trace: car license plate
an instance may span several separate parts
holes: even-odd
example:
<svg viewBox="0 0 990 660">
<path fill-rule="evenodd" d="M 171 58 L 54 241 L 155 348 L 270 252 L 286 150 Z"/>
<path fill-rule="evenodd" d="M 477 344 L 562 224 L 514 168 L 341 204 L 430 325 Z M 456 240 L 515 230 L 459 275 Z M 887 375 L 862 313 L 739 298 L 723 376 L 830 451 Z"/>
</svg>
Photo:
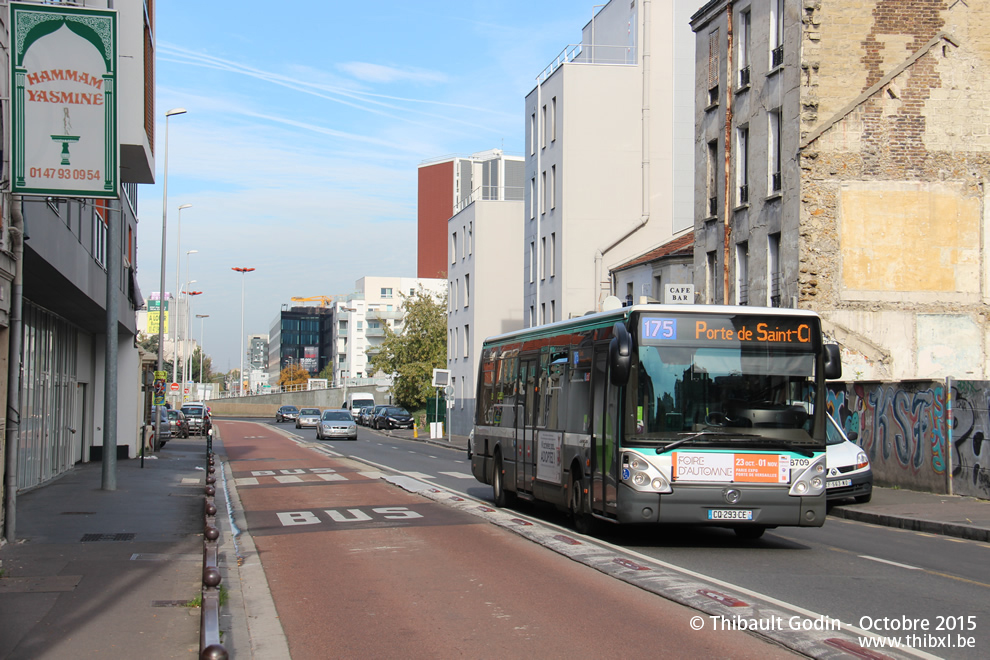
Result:
<svg viewBox="0 0 990 660">
<path fill-rule="evenodd" d="M 827 489 L 835 488 L 846 487 L 851 485 L 851 479 L 847 478 L 848 479 L 843 479 L 828 481 L 826 485 Z"/>
<path fill-rule="evenodd" d="M 708 511 L 708 520 L 753 520 L 753 514 L 752 510 L 718 510 L 714 509 Z"/>
</svg>

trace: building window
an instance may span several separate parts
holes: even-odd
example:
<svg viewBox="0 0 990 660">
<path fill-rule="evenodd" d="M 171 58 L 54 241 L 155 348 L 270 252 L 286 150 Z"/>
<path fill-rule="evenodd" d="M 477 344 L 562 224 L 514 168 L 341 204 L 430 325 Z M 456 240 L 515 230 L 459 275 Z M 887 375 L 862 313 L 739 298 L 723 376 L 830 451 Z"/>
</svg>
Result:
<svg viewBox="0 0 990 660">
<path fill-rule="evenodd" d="M 535 264 L 536 257 L 535 254 L 535 241 L 530 241 L 529 260 L 529 273 L 530 275 L 529 280 L 532 284 L 535 280 L 535 271 L 536 273 Z"/>
<path fill-rule="evenodd" d="M 748 203 L 748 166 L 749 162 L 748 153 L 748 149 L 749 131 L 748 126 L 737 128 L 736 170 L 737 192 L 737 205 L 743 205 Z"/>
<path fill-rule="evenodd" d="M 782 280 L 780 258 L 780 233 L 772 233 L 768 237 L 768 306 L 773 307 L 781 307 L 782 297 Z"/>
<path fill-rule="evenodd" d="M 453 330 L 452 328 L 448 330 L 448 335 L 447 358 L 449 363 L 452 359 L 453 351 L 454 350 L 453 335 Z"/>
<path fill-rule="evenodd" d="M 463 356 L 467 359 L 470 355 L 470 343 L 469 339 L 470 335 L 470 328 L 468 324 L 465 324 L 464 329 L 464 349 Z"/>
<path fill-rule="evenodd" d="M 554 322 L 557 320 L 555 308 L 555 300 L 550 300 L 550 322 Z"/>
<path fill-rule="evenodd" d="M 529 327 L 533 327 L 535 324 L 535 310 L 533 305 L 531 305 L 529 309 Z"/>
<path fill-rule="evenodd" d="M 709 108 L 717 105 L 719 100 L 719 31 L 717 29 L 712 31 L 709 35 L 708 74 L 708 93 L 707 104 Z"/>
<path fill-rule="evenodd" d="M 391 299 L 393 296 L 393 290 L 391 287 L 385 288 L 384 287 L 380 289 L 380 294 L 381 298 L 387 299 Z"/>
<path fill-rule="evenodd" d="M 736 245 L 736 301 L 738 305 L 748 305 L 748 242 L 741 242 Z"/>
<path fill-rule="evenodd" d="M 453 354 L 456 358 L 459 352 L 460 342 L 460 338 L 459 327 L 455 326 L 454 331 L 454 341 Z"/>
<path fill-rule="evenodd" d="M 547 172 L 543 171 L 541 180 L 542 184 L 542 188 L 541 203 L 540 210 L 541 214 L 545 214 L 546 210 L 547 202 Z"/>
<path fill-rule="evenodd" d="M 556 173 L 556 165 L 551 165 L 551 171 L 549 191 L 550 199 L 550 208 L 553 209 L 555 208 L 555 195 Z"/>
<path fill-rule="evenodd" d="M 706 263 L 706 304 L 715 304 L 717 291 L 717 254 L 715 251 L 707 252 Z"/>
<path fill-rule="evenodd" d="M 557 105 L 557 101 L 556 97 L 552 97 L 551 106 L 551 116 L 550 120 L 551 132 L 551 142 L 555 141 L 556 137 L 556 123 Z"/>
<path fill-rule="evenodd" d="M 706 205 L 706 217 L 716 217 L 718 212 L 717 195 L 718 152 L 718 139 L 708 142 L 707 150 Z"/>
<path fill-rule="evenodd" d="M 106 268 L 106 258 L 107 236 L 108 232 L 107 223 L 107 204 L 106 200 L 99 199 L 94 201 L 93 232 L 93 257 L 101 267 Z"/>
<path fill-rule="evenodd" d="M 467 233 L 468 237 L 467 242 L 468 254 L 473 254 L 474 237 L 473 234 L 473 220 L 468 225 Z"/>
<path fill-rule="evenodd" d="M 454 305 L 455 311 L 459 304 L 459 279 L 455 279 L 454 284 Z"/>
<path fill-rule="evenodd" d="M 546 324 L 546 303 L 541 303 L 540 318 L 540 324 L 542 325 Z"/>
<path fill-rule="evenodd" d="M 531 114 L 530 123 L 530 150 L 531 155 L 535 155 L 536 149 L 537 135 L 536 114 L 535 112 Z"/>
<path fill-rule="evenodd" d="M 781 114 L 779 109 L 769 112 L 768 141 L 769 189 L 770 194 L 779 193 L 782 188 L 781 165 L 781 149 L 780 145 L 781 135 Z"/>
<path fill-rule="evenodd" d="M 465 278 L 464 295 L 464 308 L 468 307 L 470 304 L 470 275 L 465 273 L 464 280 Z"/>
<path fill-rule="evenodd" d="M 531 178 L 530 195 L 530 201 L 529 210 L 531 219 L 535 219 L 536 197 L 537 199 L 536 186 L 536 178 L 535 176 Z"/>
<path fill-rule="evenodd" d="M 751 24 L 751 13 L 748 8 L 740 13 L 739 24 L 738 49 L 739 69 L 739 79 L 738 83 L 741 89 L 750 86 L 750 46 Z"/>
<path fill-rule="evenodd" d="M 546 147 L 547 130 L 548 114 L 546 105 L 542 105 L 542 126 L 541 147 L 544 148 Z"/>
<path fill-rule="evenodd" d="M 451 254 L 451 264 L 455 264 L 457 260 L 457 233 L 453 232 L 451 236 L 451 246 L 450 250 Z"/>
<path fill-rule="evenodd" d="M 467 255 L 467 235 L 466 226 L 462 226 L 462 231 L 461 238 L 462 242 L 461 249 L 461 261 L 465 260 Z"/>
<path fill-rule="evenodd" d="M 771 71 L 783 65 L 783 38 L 784 16 L 784 0 L 771 0 L 770 25 L 770 69 Z"/>
<path fill-rule="evenodd" d="M 545 280 L 546 274 L 546 237 L 541 237 L 541 254 L 540 273 L 540 277 L 541 281 Z"/>
<path fill-rule="evenodd" d="M 556 236 L 555 232 L 551 232 L 550 243 L 549 258 L 550 266 L 549 270 L 551 278 L 555 277 L 555 267 L 556 245 Z"/>
<path fill-rule="evenodd" d="M 663 301 L 663 287 L 662 276 L 656 274 L 653 278 L 653 292 L 652 297 L 654 300 L 658 300 Z"/>
</svg>

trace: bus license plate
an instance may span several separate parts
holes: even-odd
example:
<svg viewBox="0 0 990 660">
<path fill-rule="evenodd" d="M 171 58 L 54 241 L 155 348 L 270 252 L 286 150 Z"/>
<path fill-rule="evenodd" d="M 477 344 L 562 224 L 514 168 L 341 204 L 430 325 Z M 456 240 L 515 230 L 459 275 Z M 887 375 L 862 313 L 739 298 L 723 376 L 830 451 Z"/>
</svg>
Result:
<svg viewBox="0 0 990 660">
<path fill-rule="evenodd" d="M 841 479 L 837 480 L 827 481 L 826 485 L 827 489 L 851 486 L 851 479 L 847 478 L 848 479 Z"/>
<path fill-rule="evenodd" d="M 753 520 L 753 514 L 752 510 L 708 510 L 708 520 Z"/>
</svg>

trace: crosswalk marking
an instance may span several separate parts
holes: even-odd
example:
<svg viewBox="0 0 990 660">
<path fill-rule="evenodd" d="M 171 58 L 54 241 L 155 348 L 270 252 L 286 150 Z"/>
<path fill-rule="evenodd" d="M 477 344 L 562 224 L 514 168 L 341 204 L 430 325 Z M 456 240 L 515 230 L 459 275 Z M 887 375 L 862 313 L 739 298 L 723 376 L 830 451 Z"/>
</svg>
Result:
<svg viewBox="0 0 990 660">
<path fill-rule="evenodd" d="M 464 473 L 458 472 L 441 472 L 438 474 L 449 476 L 454 478 L 463 479 L 473 479 L 475 478 L 473 474 Z"/>
<path fill-rule="evenodd" d="M 303 481 L 299 476 L 291 475 L 278 475 L 274 477 L 279 483 L 299 483 Z"/>
<path fill-rule="evenodd" d="M 235 485 L 239 486 L 258 485 L 259 483 L 258 478 L 254 477 L 235 478 Z"/>
<path fill-rule="evenodd" d="M 336 474 L 319 474 L 315 476 L 317 476 L 321 479 L 327 481 L 345 481 L 348 479 L 342 475 Z"/>
</svg>

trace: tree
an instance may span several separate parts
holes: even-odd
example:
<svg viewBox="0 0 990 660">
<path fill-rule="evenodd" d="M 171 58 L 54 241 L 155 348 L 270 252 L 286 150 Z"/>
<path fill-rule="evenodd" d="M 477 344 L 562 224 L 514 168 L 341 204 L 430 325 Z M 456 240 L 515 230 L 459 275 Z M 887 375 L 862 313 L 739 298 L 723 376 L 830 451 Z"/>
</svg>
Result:
<svg viewBox="0 0 990 660">
<path fill-rule="evenodd" d="M 332 384 L 334 375 L 334 364 L 330 361 L 320 372 L 316 378 L 325 379 Z"/>
<path fill-rule="evenodd" d="M 304 385 L 308 382 L 310 375 L 308 371 L 300 366 L 296 363 L 291 363 L 281 371 L 279 376 L 278 385 L 284 388 L 299 385 Z"/>
<path fill-rule="evenodd" d="M 384 329 L 385 335 L 380 352 L 369 360 L 373 370 L 395 375 L 391 390 L 393 396 L 399 404 L 411 409 L 421 408 L 429 396 L 435 395 L 435 388 L 431 385 L 433 369 L 446 367 L 447 339 L 446 294 L 436 297 L 420 288 L 413 296 L 402 296 L 405 315 L 403 331 L 400 335 L 387 325 Z"/>
</svg>

